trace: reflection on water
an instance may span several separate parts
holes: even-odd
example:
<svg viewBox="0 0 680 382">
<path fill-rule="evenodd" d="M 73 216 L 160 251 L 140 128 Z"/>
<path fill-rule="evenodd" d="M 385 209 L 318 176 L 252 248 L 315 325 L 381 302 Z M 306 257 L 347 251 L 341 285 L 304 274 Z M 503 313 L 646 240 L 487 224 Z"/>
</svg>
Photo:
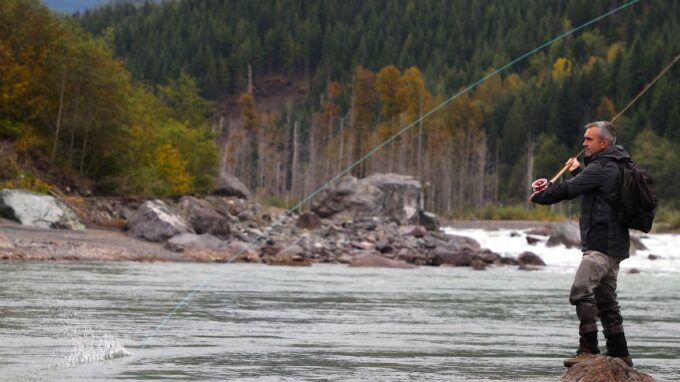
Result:
<svg viewBox="0 0 680 382">
<path fill-rule="evenodd" d="M 556 380 L 563 371 L 560 359 L 576 350 L 577 321 L 566 297 L 574 274 L 567 268 L 551 267 L 539 272 L 521 272 L 508 267 L 475 272 L 468 268 L 360 269 L 331 264 L 300 268 L 242 265 L 101 263 L 0 263 L 0 343 L 0 379 L 13 380 L 187 380 L 220 380 L 231 379 L 259 381 L 292 380 Z M 636 275 L 621 274 L 619 292 L 631 349 L 638 369 L 660 378 L 671 379 L 680 377 L 680 281 L 677 273 L 644 273 Z M 157 331 L 158 324 L 195 287 L 207 279 L 211 281 Z"/>
</svg>

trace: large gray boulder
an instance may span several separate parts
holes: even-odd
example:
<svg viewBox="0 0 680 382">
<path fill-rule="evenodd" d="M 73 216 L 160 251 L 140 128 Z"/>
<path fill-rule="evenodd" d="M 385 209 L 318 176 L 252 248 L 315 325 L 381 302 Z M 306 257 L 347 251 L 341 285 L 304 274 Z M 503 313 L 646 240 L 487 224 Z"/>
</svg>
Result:
<svg viewBox="0 0 680 382">
<path fill-rule="evenodd" d="M 322 218 L 330 217 L 341 213 L 347 217 L 355 219 L 363 217 L 380 216 L 400 224 L 417 223 L 419 219 L 419 212 L 423 210 L 423 200 L 422 187 L 419 181 L 410 176 L 378 173 L 360 180 L 350 176 L 343 177 L 337 184 L 320 195 L 312 204 L 312 210 Z"/>
<path fill-rule="evenodd" d="M 244 199 L 248 199 L 252 198 L 252 195 L 248 188 L 237 178 L 231 174 L 223 170 L 218 177 L 216 182 L 215 193 L 219 195 L 228 196 L 233 196 L 238 197 Z"/>
<path fill-rule="evenodd" d="M 224 238 L 228 238 L 230 234 L 230 227 L 229 220 L 216 209 L 209 201 L 191 196 L 183 196 L 177 207 L 179 213 L 184 219 L 193 229 L 196 233 L 201 234 L 207 233 Z"/>
<path fill-rule="evenodd" d="M 549 247 L 560 245 L 563 245 L 568 248 L 573 248 L 571 247 L 580 248 L 581 244 L 580 230 L 578 224 L 572 221 L 565 221 L 565 222 L 554 227 L 554 229 L 549 238 L 546 244 Z"/>
<path fill-rule="evenodd" d="M 170 208 L 167 204 L 160 200 L 145 201 L 130 218 L 127 223 L 128 227 L 128 233 L 133 236 L 145 239 L 154 242 L 162 242 L 174 236 L 184 233 L 194 233 L 194 231 L 179 214 Z"/>
<path fill-rule="evenodd" d="M 24 225 L 42 228 L 60 229 L 81 230 L 85 229 L 84 225 L 79 221 L 75 213 L 63 202 L 51 196 L 36 193 L 24 190 L 18 190 L 2 189 L 0 192 L 0 216 L 12 220 L 16 221 Z"/>
</svg>

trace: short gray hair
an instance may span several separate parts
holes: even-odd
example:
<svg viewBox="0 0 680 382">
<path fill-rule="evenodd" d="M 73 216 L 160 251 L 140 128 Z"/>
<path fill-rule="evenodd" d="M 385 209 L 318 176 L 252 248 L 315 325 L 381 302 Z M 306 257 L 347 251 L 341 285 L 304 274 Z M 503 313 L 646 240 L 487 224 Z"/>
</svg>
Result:
<svg viewBox="0 0 680 382">
<path fill-rule="evenodd" d="M 589 123 L 585 125 L 584 130 L 588 130 L 589 128 L 596 127 L 601 128 L 599 133 L 601 138 L 608 141 L 613 146 L 616 142 L 616 136 L 614 126 L 608 121 L 598 121 L 596 122 Z"/>
</svg>

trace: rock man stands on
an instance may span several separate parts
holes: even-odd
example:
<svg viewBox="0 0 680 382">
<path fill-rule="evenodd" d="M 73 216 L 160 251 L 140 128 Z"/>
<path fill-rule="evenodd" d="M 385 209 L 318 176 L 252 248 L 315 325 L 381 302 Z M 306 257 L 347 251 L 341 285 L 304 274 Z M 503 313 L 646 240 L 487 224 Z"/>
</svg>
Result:
<svg viewBox="0 0 680 382">
<path fill-rule="evenodd" d="M 575 356 L 565 359 L 564 364 L 568 367 L 585 360 L 599 353 L 597 333 L 597 316 L 600 318 L 606 340 L 607 355 L 623 359 L 627 364 L 632 365 L 622 324 L 623 320 L 617 300 L 616 288 L 619 263 L 628 257 L 630 241 L 628 229 L 625 224 L 619 220 L 619 209 L 618 202 L 621 176 L 618 161 L 628 160 L 630 156 L 622 146 L 614 144 L 616 140 L 613 126 L 608 121 L 586 124 L 583 143 L 585 168 L 581 171 L 581 165 L 576 158 L 571 158 L 565 163 L 574 177 L 531 195 L 530 200 L 536 203 L 547 205 L 582 196 L 580 217 L 579 222 L 583 255 L 572 286 L 569 299 L 571 304 L 576 306 L 576 312 L 580 321 L 579 332 L 580 336 L 579 347 Z"/>
</svg>

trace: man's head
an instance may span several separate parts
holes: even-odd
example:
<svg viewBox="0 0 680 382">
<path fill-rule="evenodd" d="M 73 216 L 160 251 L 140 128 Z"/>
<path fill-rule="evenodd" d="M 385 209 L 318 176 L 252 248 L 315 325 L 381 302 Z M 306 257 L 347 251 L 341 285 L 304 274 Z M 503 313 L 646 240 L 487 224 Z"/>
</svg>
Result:
<svg viewBox="0 0 680 382">
<path fill-rule="evenodd" d="M 583 146 L 585 150 L 583 155 L 586 157 L 592 156 L 615 144 L 616 138 L 613 125 L 607 121 L 599 121 L 585 125 L 584 130 L 585 130 L 584 137 Z"/>
</svg>

